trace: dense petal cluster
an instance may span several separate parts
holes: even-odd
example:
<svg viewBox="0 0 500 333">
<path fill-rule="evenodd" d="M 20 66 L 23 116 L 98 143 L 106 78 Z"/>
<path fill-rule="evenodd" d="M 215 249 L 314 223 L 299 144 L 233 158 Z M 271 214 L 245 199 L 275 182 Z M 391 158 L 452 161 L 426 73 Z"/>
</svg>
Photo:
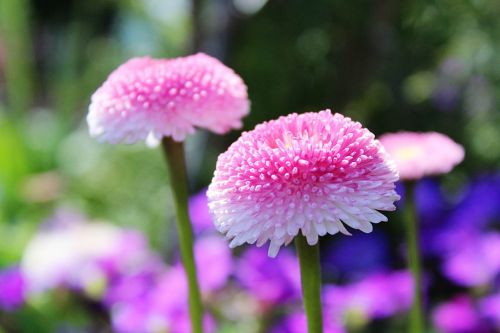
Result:
<svg viewBox="0 0 500 333">
<path fill-rule="evenodd" d="M 441 133 L 433 132 L 422 133 L 416 132 L 400 132 L 396 133 L 388 133 L 381 136 L 380 141 L 396 163 L 401 179 L 419 179 L 426 176 L 448 173 L 452 168 L 463 160 L 464 156 L 464 151 L 463 147 Z"/>
<path fill-rule="evenodd" d="M 249 112 L 249 103 L 246 86 L 240 77 L 232 70 L 214 58 L 202 53 L 190 56 L 171 59 L 134 58 L 118 67 L 92 96 L 87 119 L 91 135 L 111 143 L 125 142 L 130 144 L 144 139 L 153 144 L 165 136 L 181 141 L 197 127 L 204 128 L 220 134 L 241 126 L 241 118 Z"/>
<path fill-rule="evenodd" d="M 394 190 L 398 175 L 395 167 L 374 135 L 360 124 L 339 114 L 332 114 L 329 109 L 317 113 L 293 114 L 258 125 L 254 130 L 245 133 L 218 158 L 215 174 L 207 193 L 210 210 L 217 228 L 231 240 L 231 248 L 246 242 L 260 246 L 270 240 L 269 255 L 275 257 L 281 246 L 288 243 L 301 231 L 311 245 L 316 244 L 320 235 L 340 233 L 349 234 L 343 223 L 366 232 L 372 232 L 372 224 L 388 220 L 377 210 L 395 210 L 394 203 L 399 197 Z"/>
</svg>

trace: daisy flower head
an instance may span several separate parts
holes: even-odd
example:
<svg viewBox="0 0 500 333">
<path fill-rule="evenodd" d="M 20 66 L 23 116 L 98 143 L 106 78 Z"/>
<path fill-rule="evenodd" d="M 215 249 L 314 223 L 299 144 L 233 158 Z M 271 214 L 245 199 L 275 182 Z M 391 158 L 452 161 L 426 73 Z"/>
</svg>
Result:
<svg viewBox="0 0 500 333">
<path fill-rule="evenodd" d="M 464 148 L 445 135 L 437 132 L 402 132 L 385 134 L 380 137 L 380 141 L 384 147 L 394 160 L 400 174 L 401 179 L 406 180 L 417 180 L 426 176 L 449 173 L 453 167 L 461 162 L 464 157 Z"/>
<path fill-rule="evenodd" d="M 329 109 L 317 113 L 291 114 L 256 126 L 254 130 L 244 133 L 218 159 L 213 179 L 207 193 L 211 213 L 217 229 L 231 239 L 230 247 L 234 247 L 247 243 L 261 245 L 270 241 L 268 254 L 272 257 L 276 256 L 281 246 L 290 243 L 300 230 L 310 245 L 316 244 L 320 235 L 340 233 L 349 234 L 343 223 L 367 233 L 372 231 L 372 224 L 388 220 L 378 210 L 395 210 L 394 202 L 400 198 L 395 191 L 395 183 L 398 179 L 397 171 L 380 144 L 369 130 L 363 128 L 361 124 L 339 114 L 332 114 Z"/>
<path fill-rule="evenodd" d="M 207 129 L 218 134 L 223 134 L 234 128 L 242 127 L 241 119 L 250 111 L 246 85 L 236 73 L 216 59 L 203 53 L 171 59 L 155 59 L 147 57 L 133 58 L 123 64 L 113 71 L 102 85 L 92 96 L 87 119 L 91 136 L 97 137 L 102 141 L 113 143 L 123 142 L 132 143 L 143 140 L 154 146 L 164 137 L 171 137 L 177 141 L 183 141 L 187 135 L 193 133 L 197 127 Z"/>
</svg>

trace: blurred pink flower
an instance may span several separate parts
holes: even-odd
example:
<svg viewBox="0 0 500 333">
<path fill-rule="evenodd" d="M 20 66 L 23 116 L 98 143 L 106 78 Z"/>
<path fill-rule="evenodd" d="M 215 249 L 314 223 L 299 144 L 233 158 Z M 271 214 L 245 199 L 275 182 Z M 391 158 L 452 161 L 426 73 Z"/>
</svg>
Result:
<svg viewBox="0 0 500 333">
<path fill-rule="evenodd" d="M 260 246 L 270 240 L 269 255 L 275 257 L 281 246 L 290 242 L 301 230 L 310 245 L 316 244 L 320 235 L 340 233 L 349 234 L 343 223 L 367 233 L 372 231 L 372 224 L 388 220 L 376 210 L 395 210 L 394 201 L 400 199 L 394 189 L 398 176 L 395 167 L 374 135 L 360 124 L 339 114 L 332 115 L 329 109 L 318 113 L 293 114 L 258 125 L 253 131 L 246 132 L 218 158 L 215 174 L 207 193 L 210 208 L 216 227 L 231 240 L 230 247 L 236 247 L 246 242 Z"/>
<path fill-rule="evenodd" d="M 189 56 L 171 59 L 134 58 L 118 67 L 92 96 L 87 119 L 91 136 L 98 137 L 102 141 L 113 143 L 121 142 L 132 143 L 142 140 L 154 145 L 166 136 L 178 141 L 184 140 L 187 134 L 193 133 L 196 127 L 205 128 L 219 134 L 225 133 L 231 129 L 241 127 L 241 118 L 249 112 L 249 103 L 246 86 L 240 77 L 232 70 L 214 58 L 202 53 Z"/>
<path fill-rule="evenodd" d="M 456 143 L 448 137 L 440 133 L 434 132 L 421 133 L 417 132 L 400 132 L 396 133 L 388 133 L 381 136 L 380 141 L 387 151 L 393 158 L 399 170 L 400 178 L 404 180 L 411 179 L 419 179 L 426 176 L 448 173 L 452 168 L 463 160 L 464 156 L 464 150 L 462 146 Z"/>
</svg>

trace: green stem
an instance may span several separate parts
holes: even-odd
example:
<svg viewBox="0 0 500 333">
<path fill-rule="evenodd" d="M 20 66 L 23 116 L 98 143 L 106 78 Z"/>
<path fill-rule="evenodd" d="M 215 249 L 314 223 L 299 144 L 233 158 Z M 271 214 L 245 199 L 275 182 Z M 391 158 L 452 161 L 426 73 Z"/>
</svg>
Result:
<svg viewBox="0 0 500 333">
<path fill-rule="evenodd" d="M 189 306 L 192 328 L 192 333 L 202 333 L 202 328 L 203 310 L 201 296 L 197 278 L 193 247 L 193 234 L 188 212 L 188 201 L 187 178 L 184 149 L 182 142 L 176 142 L 170 138 L 163 138 L 162 143 L 163 151 L 167 161 L 169 172 L 170 184 L 175 204 L 177 226 L 179 235 L 180 249 L 181 256 L 187 277 L 189 290 Z"/>
<path fill-rule="evenodd" d="M 308 333 L 322 333 L 323 331 L 322 311 L 321 300 L 321 283 L 319 253 L 319 244 L 312 246 L 308 244 L 305 237 L 299 234 L 295 239 L 295 243 L 299 259 L 301 275 L 301 280 L 303 300 L 307 319 Z"/>
<path fill-rule="evenodd" d="M 27 113 L 32 105 L 34 93 L 33 66 L 33 56 L 29 26 L 30 20 L 30 1 L 24 0 L 2 0 L 0 3 L 0 33 L 5 44 L 6 61 L 5 66 L 5 76 L 8 104 L 11 111 L 16 117 Z"/>
<path fill-rule="evenodd" d="M 414 183 L 407 183 L 404 216 L 407 228 L 408 263 L 410 269 L 413 277 L 414 286 L 413 291 L 413 302 L 410 314 L 410 322 L 409 333 L 420 333 L 424 332 L 424 321 L 422 295 L 422 267 L 420 255 L 419 240 L 419 233 L 416 209 L 414 199 Z"/>
</svg>

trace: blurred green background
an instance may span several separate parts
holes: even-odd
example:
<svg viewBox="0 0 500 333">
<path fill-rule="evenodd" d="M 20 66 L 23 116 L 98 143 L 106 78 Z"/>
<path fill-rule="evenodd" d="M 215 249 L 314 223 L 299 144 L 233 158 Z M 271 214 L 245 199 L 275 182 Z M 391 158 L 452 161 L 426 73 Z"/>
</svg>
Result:
<svg viewBox="0 0 500 333">
<path fill-rule="evenodd" d="M 397 130 L 440 131 L 466 147 L 466 159 L 453 173 L 444 177 L 444 185 L 451 190 L 458 188 L 472 175 L 500 169 L 500 113 L 497 107 L 500 95 L 500 2 L 493 0 L 357 0 L 353 1 L 255 0 L 0 0 L 0 268 L 20 260 L 23 247 L 38 225 L 58 207 L 71 207 L 91 216 L 142 229 L 148 234 L 154 247 L 159 248 L 171 234 L 173 213 L 163 160 L 159 150 L 151 150 L 140 144 L 132 146 L 99 144 L 88 137 L 85 118 L 91 94 L 120 63 L 133 56 L 175 57 L 201 50 L 220 59 L 242 76 L 248 86 L 252 107 L 243 129 L 251 129 L 258 123 L 286 114 L 330 108 L 360 121 L 377 135 Z M 187 140 L 191 192 L 197 191 L 210 183 L 217 156 L 239 136 L 238 132 L 217 136 L 201 131 Z"/>
</svg>

